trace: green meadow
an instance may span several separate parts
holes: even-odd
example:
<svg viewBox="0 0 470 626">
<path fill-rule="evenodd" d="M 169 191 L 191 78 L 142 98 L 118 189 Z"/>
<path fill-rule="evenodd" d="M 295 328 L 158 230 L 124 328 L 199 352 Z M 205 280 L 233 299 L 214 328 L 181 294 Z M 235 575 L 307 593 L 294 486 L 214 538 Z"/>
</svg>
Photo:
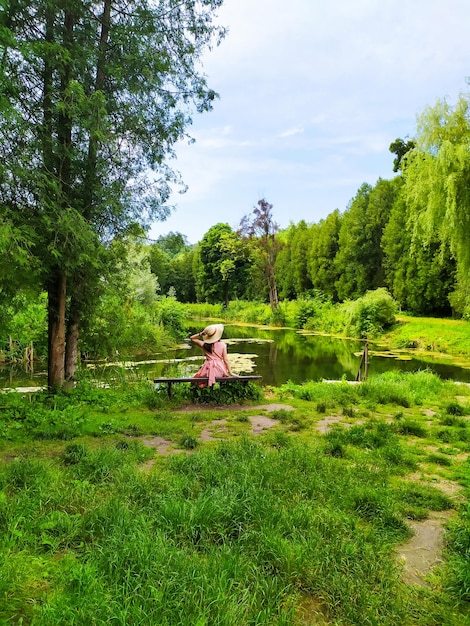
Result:
<svg viewBox="0 0 470 626">
<path fill-rule="evenodd" d="M 120 380 L 102 389 L 83 382 L 71 391 L 60 394 L 1 394 L 0 501 L 0 624 L 85 624 L 223 626 L 268 625 L 470 625 L 470 515 L 469 511 L 470 387 L 442 381 L 427 371 L 412 374 L 380 375 L 360 385 L 319 383 L 287 384 L 275 390 L 250 385 L 241 398 L 239 388 L 192 392 L 181 387 L 170 404 L 163 389 L 156 391 L 146 380 Z M 402 552 L 416 534 L 416 524 L 442 517 L 442 545 L 437 547 L 432 568 L 414 566 L 415 581 L 411 582 Z"/>
</svg>

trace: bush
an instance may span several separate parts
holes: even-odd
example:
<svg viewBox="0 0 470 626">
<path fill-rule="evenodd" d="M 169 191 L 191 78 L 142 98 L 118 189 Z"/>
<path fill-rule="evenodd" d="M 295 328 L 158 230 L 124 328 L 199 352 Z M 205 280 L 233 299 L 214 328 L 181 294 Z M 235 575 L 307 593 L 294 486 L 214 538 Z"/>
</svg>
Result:
<svg viewBox="0 0 470 626">
<path fill-rule="evenodd" d="M 47 356 L 47 293 L 41 293 L 38 298 L 31 299 L 20 293 L 11 300 L 5 314 L 6 320 L 2 320 L 0 331 L 0 343 L 6 347 L 5 356 L 10 360 L 23 359 L 25 349 L 32 343 L 34 348 L 34 355 L 41 358 Z"/>
<path fill-rule="evenodd" d="M 356 337 L 365 338 L 377 336 L 394 323 L 398 307 L 396 302 L 385 288 L 380 288 L 373 291 L 369 291 L 362 297 L 352 302 L 347 302 L 342 305 L 345 315 L 346 332 Z"/>
<path fill-rule="evenodd" d="M 156 320 L 162 324 L 170 333 L 176 339 L 184 337 L 186 333 L 185 321 L 187 316 L 186 306 L 177 301 L 174 297 L 166 296 L 158 299 L 154 306 L 154 313 Z"/>
</svg>

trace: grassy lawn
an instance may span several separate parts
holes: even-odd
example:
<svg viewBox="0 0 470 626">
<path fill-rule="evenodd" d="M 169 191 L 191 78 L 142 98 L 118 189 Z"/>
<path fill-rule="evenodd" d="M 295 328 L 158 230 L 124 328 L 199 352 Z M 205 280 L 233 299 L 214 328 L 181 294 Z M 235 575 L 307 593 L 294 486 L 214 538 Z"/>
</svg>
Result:
<svg viewBox="0 0 470 626">
<path fill-rule="evenodd" d="M 470 387 L 442 381 L 430 373 L 377 375 L 362 385 L 311 383 L 264 390 L 265 398 L 255 391 L 241 403 L 207 405 L 202 393 L 192 402 L 179 391 L 170 405 L 164 395 L 141 381 L 101 390 L 85 384 L 60 396 L 7 394 L 0 397 L 0 624 L 155 625 L 219 626 L 272 625 L 470 625 L 470 515 L 469 511 Z M 418 526 L 440 514 L 445 521 L 443 550 L 438 552 L 435 566 L 420 573 L 417 582 L 410 585 L 401 553 Z"/>
</svg>

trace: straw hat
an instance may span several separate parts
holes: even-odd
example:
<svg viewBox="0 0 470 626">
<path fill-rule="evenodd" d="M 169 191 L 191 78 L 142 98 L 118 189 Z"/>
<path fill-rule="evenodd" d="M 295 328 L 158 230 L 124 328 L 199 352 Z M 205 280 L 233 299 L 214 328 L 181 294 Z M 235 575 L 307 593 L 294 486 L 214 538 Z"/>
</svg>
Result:
<svg viewBox="0 0 470 626">
<path fill-rule="evenodd" d="M 224 329 L 223 324 L 214 324 L 206 327 L 201 333 L 202 340 L 206 343 L 214 343 L 220 340 L 222 336 Z"/>
</svg>

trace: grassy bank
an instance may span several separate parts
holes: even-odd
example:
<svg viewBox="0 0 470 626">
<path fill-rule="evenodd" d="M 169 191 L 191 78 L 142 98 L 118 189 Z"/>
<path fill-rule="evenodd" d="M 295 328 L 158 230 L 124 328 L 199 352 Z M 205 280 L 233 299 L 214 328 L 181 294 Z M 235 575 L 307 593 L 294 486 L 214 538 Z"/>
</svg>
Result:
<svg viewBox="0 0 470 626">
<path fill-rule="evenodd" d="M 470 325 L 468 321 L 437 318 L 425 318 L 397 315 L 397 323 L 379 339 L 392 348 L 407 348 L 417 350 L 437 352 L 458 356 L 470 357 Z"/>
<path fill-rule="evenodd" d="M 46 625 L 66 624 L 219 625 L 223 626 L 328 624 L 333 625 L 458 625 L 470 623 L 470 530 L 468 502 L 470 434 L 470 390 L 425 373 L 376 376 L 363 385 L 312 383 L 267 390 L 269 400 L 256 399 L 256 406 L 209 407 L 178 396 L 172 404 L 144 382 L 125 383 L 103 390 L 84 385 L 65 395 L 1 395 L 0 494 L 0 623 Z M 435 512 L 449 513 L 445 550 L 440 565 L 424 576 L 423 585 L 406 585 L 397 552 L 413 533 L 411 524 L 429 518 Z"/>
</svg>

